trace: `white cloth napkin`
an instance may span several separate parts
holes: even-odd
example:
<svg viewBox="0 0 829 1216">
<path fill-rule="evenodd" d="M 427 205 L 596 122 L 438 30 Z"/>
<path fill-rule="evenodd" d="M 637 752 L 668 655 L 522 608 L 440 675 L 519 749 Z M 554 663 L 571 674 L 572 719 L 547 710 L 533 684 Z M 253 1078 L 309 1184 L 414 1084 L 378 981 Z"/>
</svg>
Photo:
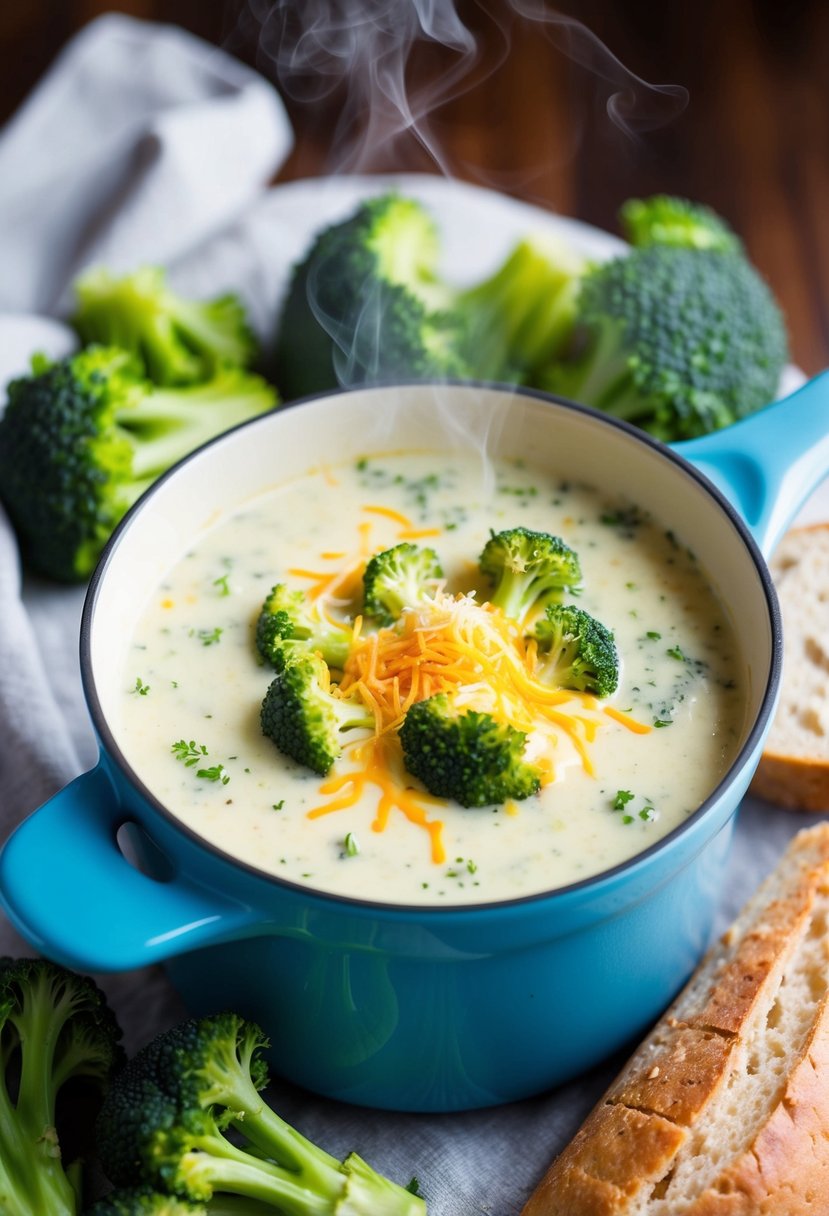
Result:
<svg viewBox="0 0 829 1216">
<path fill-rule="evenodd" d="M 68 307 L 70 282 L 82 267 L 98 261 L 123 270 L 148 261 L 170 266 L 173 285 L 199 296 L 234 289 L 242 294 L 262 335 L 266 337 L 291 266 L 316 228 L 349 210 L 360 195 L 387 187 L 387 182 L 352 178 L 264 189 L 290 148 L 291 134 L 279 97 L 261 77 L 222 53 L 177 29 L 111 16 L 93 22 L 70 45 L 0 137 L 0 261 L 0 386 L 24 368 L 35 343 L 58 355 L 73 341 L 69 330 L 26 313 L 62 315 Z M 417 1175 L 434 1216 L 517 1216 L 531 1188 L 610 1078 L 613 1062 L 551 1094 L 507 1107 L 446 1117 L 380 1114 L 325 1101 L 276 1081 L 272 1099 L 282 1114 L 335 1154 L 356 1149 L 377 1167 L 402 1182 Z M 97 759 L 97 748 L 82 697 L 77 655 L 82 588 L 57 588 L 30 578 L 21 581 L 16 545 L 7 520 L 0 517 L 0 838 L 37 805 Z M 394 181 L 438 210 L 449 248 L 450 271 L 461 277 L 473 254 L 496 262 L 514 236 L 538 225 L 538 211 L 487 192 L 437 179 L 405 178 Z M 800 825 L 799 818 L 751 803 L 742 813 L 719 924 L 727 922 Z M 124 1027 L 131 1050 L 184 1014 L 161 969 L 101 978 Z M 618 247 L 613 240 L 569 222 L 566 233 L 597 257 Z M 29 948 L 0 919 L 0 952 L 23 953 Z"/>
</svg>

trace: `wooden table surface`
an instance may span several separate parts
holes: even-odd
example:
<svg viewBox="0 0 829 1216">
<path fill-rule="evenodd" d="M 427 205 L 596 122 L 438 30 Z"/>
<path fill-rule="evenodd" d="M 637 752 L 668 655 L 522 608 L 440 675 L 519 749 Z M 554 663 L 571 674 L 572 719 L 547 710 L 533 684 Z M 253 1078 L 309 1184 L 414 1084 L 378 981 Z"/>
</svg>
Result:
<svg viewBox="0 0 829 1216">
<path fill-rule="evenodd" d="M 11 114 L 75 29 L 110 7 L 149 19 L 173 21 L 257 64 L 280 88 L 294 124 L 297 145 L 277 181 L 333 172 L 407 170 L 445 172 L 612 230 L 619 205 L 630 196 L 664 191 L 706 201 L 732 222 L 780 300 L 788 321 L 793 359 L 811 374 L 829 365 L 829 71 L 829 5 L 818 0 L 662 0 L 557 0 L 555 10 L 543 0 L 442 0 L 429 6 L 449 48 L 418 37 L 406 56 L 402 45 L 416 29 L 414 0 L 150 0 L 0 0 L 0 121 Z M 323 50 L 318 37 L 297 35 L 322 13 L 331 18 Z M 352 55 L 350 76 L 344 73 L 344 47 Z M 341 28 L 332 43 L 337 13 Z"/>
</svg>

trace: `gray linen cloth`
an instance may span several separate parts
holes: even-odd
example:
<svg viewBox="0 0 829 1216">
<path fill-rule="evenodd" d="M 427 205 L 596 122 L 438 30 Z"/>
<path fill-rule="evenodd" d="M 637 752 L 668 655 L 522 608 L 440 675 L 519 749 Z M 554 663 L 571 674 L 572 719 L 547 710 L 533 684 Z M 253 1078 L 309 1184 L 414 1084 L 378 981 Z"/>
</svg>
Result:
<svg viewBox="0 0 829 1216">
<path fill-rule="evenodd" d="M 148 261 L 169 265 L 174 286 L 197 295 L 240 290 L 261 333 L 267 333 L 291 265 L 316 227 L 347 211 L 365 191 L 387 188 L 383 180 L 337 179 L 267 191 L 266 184 L 290 149 L 291 133 L 280 101 L 267 82 L 236 61 L 176 29 L 109 16 L 92 23 L 70 45 L 0 137 L 0 333 L 0 389 L 37 348 L 59 355 L 72 348 L 72 333 L 58 322 L 69 306 L 71 280 L 81 268 L 97 261 L 122 270 Z M 381 1170 L 403 1182 L 417 1175 L 434 1216 L 470 1216 L 474 1213 L 517 1214 L 534 1184 L 607 1083 L 617 1060 L 552 1093 L 503 1108 L 444 1116 L 380 1114 L 323 1100 L 275 1080 L 271 1098 L 282 1114 L 336 1155 L 355 1149 Z M 84 589 L 56 587 L 21 575 L 14 534 L 0 515 L 0 836 L 97 758 L 97 750 L 82 695 L 76 647 Z M 476 222 L 486 231 L 488 256 L 496 259 L 514 236 L 538 223 L 538 211 L 482 191 L 434 179 L 401 178 L 394 184 L 415 192 L 438 211 L 450 234 L 449 270 L 466 265 Z M 750 801 L 743 807 L 718 921 L 724 925 L 764 874 L 769 871 L 802 819 Z M 100 978 L 125 1029 L 127 1047 L 133 1050 L 185 1013 L 161 968 Z M 25 954 L 29 950 L 6 922 L 0 922 L 0 952 Z M 580 243 L 599 257 L 615 245 L 583 230 Z"/>
</svg>

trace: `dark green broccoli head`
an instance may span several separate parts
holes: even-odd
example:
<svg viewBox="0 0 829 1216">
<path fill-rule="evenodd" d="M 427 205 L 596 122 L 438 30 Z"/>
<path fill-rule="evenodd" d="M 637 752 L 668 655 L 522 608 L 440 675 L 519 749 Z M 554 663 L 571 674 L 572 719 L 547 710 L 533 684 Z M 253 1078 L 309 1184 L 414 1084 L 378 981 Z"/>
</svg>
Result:
<svg viewBox="0 0 829 1216">
<path fill-rule="evenodd" d="M 99 1152 L 105 1172 L 115 1185 L 172 1193 L 219 1216 L 238 1216 L 275 1210 L 281 1214 L 331 1216 L 347 1212 L 357 1216 L 424 1216 L 423 1202 L 377 1174 L 352 1154 L 341 1164 L 282 1120 L 260 1094 L 268 1079 L 261 1053 L 268 1045 L 260 1029 L 231 1012 L 186 1022 L 159 1036 L 136 1055 L 114 1081 L 97 1122 Z M 144 1216 L 145 1208 L 126 1208 L 123 1216 Z M 146 1215 L 155 1216 L 156 1208 L 148 1207 Z M 117 1207 L 111 1216 L 123 1215 Z M 173 1207 L 169 1216 L 180 1216 Z"/>
<path fill-rule="evenodd" d="M 200 1202 L 193 1202 L 146 1189 L 134 1190 L 116 1191 L 96 1203 L 85 1212 L 85 1216 L 216 1216 L 217 1209 L 211 1203 L 209 1207 Z"/>
<path fill-rule="evenodd" d="M 773 400 L 788 353 L 782 316 L 766 284 L 743 256 L 715 251 L 652 245 L 602 265 L 586 276 L 581 287 L 579 319 L 584 345 L 579 357 L 552 367 L 542 383 L 545 388 L 627 420 L 669 442 L 693 438 L 732 423 Z"/>
<path fill-rule="evenodd" d="M 255 352 L 255 343 L 238 297 L 227 295 L 206 301 L 189 301 L 167 288 L 165 271 L 157 267 L 144 267 L 118 279 L 101 267 L 88 271 L 76 283 L 78 306 L 73 322 L 84 343 L 118 346 L 137 355 L 152 382 L 164 386 L 195 384 L 210 379 L 223 363 L 245 368 L 251 363 Z"/>
<path fill-rule="evenodd" d="M 137 359 L 119 348 L 93 346 L 54 364 L 36 357 L 32 374 L 9 385 L 7 409 L 0 422 L 0 495 L 17 533 L 25 560 L 35 571 L 66 582 L 82 580 L 91 573 L 110 534 L 130 506 L 157 477 L 185 455 L 227 429 L 274 407 L 274 391 L 259 377 L 225 366 L 207 383 L 181 389 L 155 390 L 143 379 Z"/>
<path fill-rule="evenodd" d="M 357 728 L 374 728 L 374 720 L 362 704 L 337 697 L 329 690 L 327 665 L 316 653 L 297 657 L 281 670 L 269 687 L 262 704 L 260 718 L 263 733 L 273 741 L 281 752 L 321 775 L 327 774 L 342 752 L 342 737 L 345 732 Z"/>
<path fill-rule="evenodd" d="M 0 495 L 18 534 L 25 557 L 34 570 L 70 582 L 87 576 L 94 567 L 103 544 L 132 501 L 124 491 L 131 479 L 132 443 L 116 424 L 120 411 L 133 409 L 146 393 L 136 359 L 116 348 L 92 348 L 52 365 L 41 359 L 33 360 L 33 374 L 9 384 L 7 409 L 0 423 Z"/>
<path fill-rule="evenodd" d="M 488 599 L 509 617 L 521 622 L 531 611 L 541 608 L 553 598 L 559 598 L 565 590 L 573 591 L 581 581 L 581 570 L 577 554 L 558 537 L 519 527 L 492 534 L 479 557 L 480 571 L 494 582 L 494 590 Z"/>
<path fill-rule="evenodd" d="M 364 574 L 364 613 L 384 627 L 393 624 L 405 609 L 415 607 L 433 596 L 434 582 L 442 577 L 443 572 L 437 554 L 430 548 L 423 548 L 411 543 L 402 543 L 374 555 L 367 564 Z"/>
<path fill-rule="evenodd" d="M 506 723 L 497 722 L 491 715 L 471 710 L 461 711 L 455 708 L 446 694 L 438 694 L 411 705 L 399 731 L 405 765 L 408 771 L 421 780 L 431 794 L 456 801 L 466 807 L 496 805 L 511 799 L 525 799 L 540 788 L 540 771 L 522 759 L 527 735 Z"/>
<path fill-rule="evenodd" d="M 438 249 L 435 225 L 418 202 L 391 194 L 365 201 L 351 217 L 326 229 L 316 238 L 305 260 L 295 270 L 279 321 L 276 349 L 276 380 L 284 397 L 291 398 L 344 386 L 385 379 L 428 379 L 469 375 L 469 370 L 455 350 L 464 325 L 452 312 L 451 293 L 440 284 L 435 271 Z"/>
<path fill-rule="evenodd" d="M 161 1035 L 134 1056 L 113 1082 L 98 1118 L 97 1141 L 102 1164 L 109 1180 L 119 1187 L 156 1187 L 191 1199 L 206 1200 L 213 1194 L 212 1155 L 221 1153 L 230 1112 L 243 1114 L 262 1105 L 257 1093 L 269 1082 L 261 1052 L 268 1042 L 257 1026 L 229 1013 L 185 1022 Z"/>
<path fill-rule="evenodd" d="M 534 635 L 537 643 L 539 660 L 534 678 L 558 687 L 592 693 L 600 697 L 608 697 L 617 689 L 619 674 L 619 659 L 613 636 L 605 626 L 581 608 L 571 605 L 552 604 L 547 607 L 545 616 L 536 623 Z"/>
<path fill-rule="evenodd" d="M 619 211 L 623 235 L 633 246 L 668 245 L 684 248 L 715 250 L 721 252 L 742 253 L 742 243 L 726 222 L 709 207 L 682 198 L 665 195 L 657 195 L 644 200 L 636 199 L 628 200 Z"/>
<path fill-rule="evenodd" d="M 285 584 L 276 584 L 271 590 L 258 617 L 256 627 L 256 643 L 259 655 L 279 671 L 302 654 L 319 652 L 330 667 L 343 668 L 348 655 L 354 632 L 346 622 L 339 623 L 322 617 L 314 605 L 310 603 L 303 592 L 289 589 Z"/>
<path fill-rule="evenodd" d="M 119 1027 L 100 989 L 89 979 L 44 960 L 0 958 L 0 1189 L 0 1207 L 6 1216 L 32 1216 L 33 1205 L 50 1216 L 76 1216 L 79 1168 L 62 1161 L 56 1114 L 58 1100 L 66 1084 L 81 1078 L 100 1093 L 123 1061 Z"/>
</svg>

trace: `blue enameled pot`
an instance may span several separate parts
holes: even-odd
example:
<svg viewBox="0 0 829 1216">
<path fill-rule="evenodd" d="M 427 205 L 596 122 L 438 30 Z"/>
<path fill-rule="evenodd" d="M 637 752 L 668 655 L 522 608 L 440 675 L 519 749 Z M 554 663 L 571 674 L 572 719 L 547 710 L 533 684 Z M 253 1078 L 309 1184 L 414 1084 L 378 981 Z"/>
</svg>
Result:
<svg viewBox="0 0 829 1216">
<path fill-rule="evenodd" d="M 472 385 L 378 387 L 318 398 L 245 425 L 198 451 L 157 483 L 119 527 L 91 583 L 84 614 L 81 647 L 86 696 L 101 746 L 100 762 L 24 821 L 0 854 L 0 894 L 11 921 L 42 953 L 73 967 L 98 971 L 131 969 L 161 960 L 192 1011 L 232 1007 L 262 1023 L 272 1041 L 272 1064 L 283 1076 L 337 1099 L 395 1109 L 445 1111 L 516 1100 L 566 1080 L 618 1048 L 656 1018 L 691 971 L 706 946 L 738 805 L 757 763 L 776 702 L 781 666 L 780 614 L 764 558 L 829 465 L 829 378 L 823 377 L 738 425 L 673 450 L 595 412 L 536 394 Z M 517 458 L 634 499 L 692 548 L 738 630 L 750 704 L 739 752 L 723 781 L 680 827 L 628 863 L 560 890 L 498 903 L 450 908 L 394 906 L 318 894 L 241 863 L 184 827 L 152 796 L 126 762 L 109 727 L 115 693 L 106 677 L 151 588 L 210 518 L 306 467 L 396 448 L 468 449 Z M 115 837 L 127 822 L 142 843 L 145 874 L 124 856 Z"/>
</svg>

